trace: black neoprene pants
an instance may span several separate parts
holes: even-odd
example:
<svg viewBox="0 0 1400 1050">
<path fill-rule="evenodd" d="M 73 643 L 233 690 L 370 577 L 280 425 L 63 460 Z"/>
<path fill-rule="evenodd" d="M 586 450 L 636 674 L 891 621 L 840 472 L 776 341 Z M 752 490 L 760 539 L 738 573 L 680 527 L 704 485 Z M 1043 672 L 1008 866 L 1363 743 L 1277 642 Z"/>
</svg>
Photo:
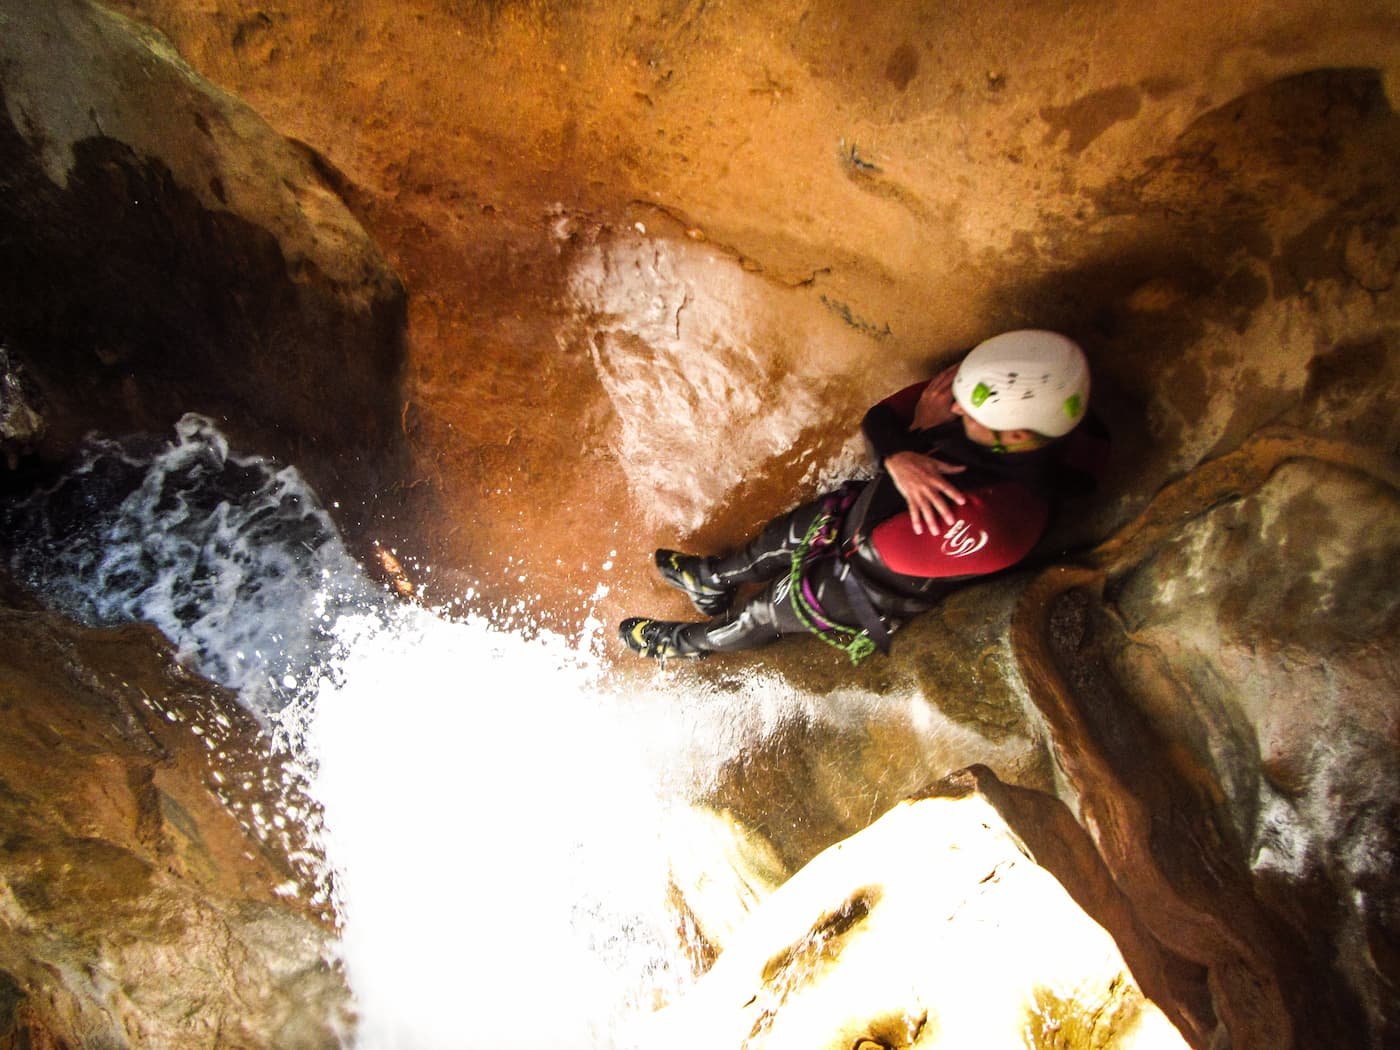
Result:
<svg viewBox="0 0 1400 1050">
<path fill-rule="evenodd" d="M 770 521 L 751 542 L 729 555 L 706 559 L 706 566 L 719 584 L 726 586 L 767 582 L 767 586 L 742 605 L 710 621 L 688 625 L 677 633 L 677 642 L 698 651 L 739 651 L 760 646 L 787 635 L 807 633 L 807 629 L 793 607 L 790 586 L 792 557 L 818 514 L 829 504 L 825 495 Z M 859 620 L 852 610 L 839 574 L 843 563 L 839 557 L 833 556 L 809 561 L 803 573 L 826 620 L 858 628 Z M 888 629 L 893 630 L 898 623 L 893 617 L 884 617 Z"/>
</svg>

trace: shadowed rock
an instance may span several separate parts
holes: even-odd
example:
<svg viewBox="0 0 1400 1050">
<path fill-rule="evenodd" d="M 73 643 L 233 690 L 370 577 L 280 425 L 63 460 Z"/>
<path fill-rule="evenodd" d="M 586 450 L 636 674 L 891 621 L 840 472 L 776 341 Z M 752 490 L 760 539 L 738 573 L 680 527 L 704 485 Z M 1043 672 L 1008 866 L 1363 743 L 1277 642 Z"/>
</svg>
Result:
<svg viewBox="0 0 1400 1050">
<path fill-rule="evenodd" d="M 219 418 L 230 432 L 304 465 L 331 498 L 366 495 L 368 479 L 394 461 L 404 299 L 400 282 L 338 195 L 318 157 L 277 135 L 245 105 L 197 76 L 159 35 L 102 8 L 76 0 L 3 11 L 0 96 L 0 338 L 8 339 L 49 409 L 43 452 L 49 460 L 63 457 L 90 426 L 109 432 L 161 431 L 186 409 Z"/>
</svg>

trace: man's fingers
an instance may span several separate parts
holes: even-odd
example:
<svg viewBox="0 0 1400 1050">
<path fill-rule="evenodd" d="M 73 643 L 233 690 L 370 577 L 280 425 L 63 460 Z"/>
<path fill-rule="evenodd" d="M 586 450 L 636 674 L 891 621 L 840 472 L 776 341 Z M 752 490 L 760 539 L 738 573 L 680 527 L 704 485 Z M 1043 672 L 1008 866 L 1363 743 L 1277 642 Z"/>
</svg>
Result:
<svg viewBox="0 0 1400 1050">
<path fill-rule="evenodd" d="M 945 478 L 944 474 L 955 474 L 967 469 L 961 465 L 945 463 L 931 457 L 918 457 L 924 462 L 915 461 L 892 470 L 891 474 L 909 506 L 912 527 L 917 535 L 927 531 L 930 535 L 941 536 L 943 526 L 951 526 L 958 520 L 952 504 L 963 505 L 966 499 L 956 485 Z"/>
<path fill-rule="evenodd" d="M 966 498 L 956 486 L 941 479 L 931 484 L 934 491 L 930 496 L 940 504 L 945 498 L 960 506 L 966 504 Z"/>
<path fill-rule="evenodd" d="M 916 535 L 920 535 L 926 530 L 931 536 L 940 536 L 941 532 L 936 515 L 932 512 L 927 504 L 923 502 L 910 504 L 910 514 L 913 529 Z"/>
<path fill-rule="evenodd" d="M 933 536 L 941 535 L 939 524 L 939 516 L 936 510 L 931 493 L 926 490 L 921 490 L 907 499 L 913 529 L 916 535 L 920 535 L 926 530 Z"/>
<path fill-rule="evenodd" d="M 956 517 L 943 495 L 935 493 L 931 495 L 930 502 L 937 513 L 942 519 L 943 523 L 949 526 L 955 523 Z M 957 501 L 961 503 L 962 499 L 961 494 L 956 494 Z"/>
<path fill-rule="evenodd" d="M 921 533 L 925 528 L 933 536 L 941 535 L 941 526 L 953 524 L 956 519 L 944 498 L 935 491 L 920 492 L 919 498 L 910 502 L 911 517 L 916 533 Z"/>
<path fill-rule="evenodd" d="M 966 498 L 958 487 L 937 474 L 930 481 L 930 485 L 935 491 L 932 495 L 933 499 L 939 503 L 941 509 L 945 506 L 942 502 L 943 496 L 960 506 L 966 504 Z M 953 523 L 951 518 L 946 515 L 949 524 Z"/>
</svg>

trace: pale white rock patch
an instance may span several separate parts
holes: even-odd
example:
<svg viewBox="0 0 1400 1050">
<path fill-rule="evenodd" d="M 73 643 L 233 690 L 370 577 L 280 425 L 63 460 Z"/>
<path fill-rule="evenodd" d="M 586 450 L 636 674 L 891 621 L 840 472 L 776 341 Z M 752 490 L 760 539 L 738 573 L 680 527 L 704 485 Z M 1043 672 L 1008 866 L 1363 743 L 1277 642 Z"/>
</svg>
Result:
<svg viewBox="0 0 1400 1050">
<path fill-rule="evenodd" d="M 901 803 L 865 830 L 826 850 L 766 899 L 688 996 L 650 1018 L 647 1044 L 708 1050 L 847 1050 L 856 1047 L 1024 1049 L 1077 1024 L 1124 1048 L 1179 1048 L 1187 1045 L 1160 1010 L 1142 994 L 1110 935 L 1079 908 L 1056 879 L 1032 860 L 994 808 L 979 795 L 960 799 L 933 798 Z"/>
</svg>

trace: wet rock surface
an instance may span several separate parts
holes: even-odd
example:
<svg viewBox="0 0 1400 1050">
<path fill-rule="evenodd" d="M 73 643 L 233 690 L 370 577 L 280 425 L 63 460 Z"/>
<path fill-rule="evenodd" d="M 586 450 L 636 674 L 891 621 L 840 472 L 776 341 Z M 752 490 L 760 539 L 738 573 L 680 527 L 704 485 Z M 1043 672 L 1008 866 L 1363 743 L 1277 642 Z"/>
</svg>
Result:
<svg viewBox="0 0 1400 1050">
<path fill-rule="evenodd" d="M 1400 942 L 1400 928 L 1390 903 L 1399 847 L 1395 798 L 1400 787 L 1400 759 L 1394 746 L 1397 716 L 1393 683 L 1398 605 L 1392 585 L 1400 546 L 1395 487 L 1348 466 L 1302 459 L 1281 465 L 1257 491 L 1213 508 L 1107 589 L 1094 629 L 1105 633 L 1110 665 L 1162 741 L 1156 750 L 1175 756 L 1178 777 L 1208 788 L 1212 796 L 1201 805 L 1223 856 L 1248 873 L 1262 910 L 1297 941 L 1284 957 L 1323 960 L 1323 966 L 1282 967 L 1281 979 L 1329 1008 L 1297 1016 L 1303 1043 L 1338 1041 L 1359 1022 L 1356 1010 L 1372 1011 L 1368 1026 L 1394 1039 L 1398 1019 L 1384 1005 L 1395 982 L 1392 946 Z"/>
<path fill-rule="evenodd" d="M 31 452 L 44 431 L 44 420 L 34 403 L 34 397 L 21 371 L 11 360 L 7 349 L 0 345 L 0 450 L 4 453 L 8 468 L 12 471 L 18 467 L 20 457 Z"/>
<path fill-rule="evenodd" d="M 1396 644 L 1394 595 L 1353 579 L 1394 561 L 1394 460 L 1359 448 L 1277 431 L 1259 437 L 1162 493 L 1140 519 L 1086 559 L 1098 567 L 1052 569 L 1027 589 L 1012 636 L 1034 703 L 1048 725 L 1057 762 L 1084 822 L 1116 877 L 1161 945 L 1201 970 L 1177 969 L 1179 1003 L 1212 1004 L 1199 1027 L 1211 1028 L 1211 1013 L 1233 1036 L 1317 1046 L 1357 1038 L 1379 1047 L 1393 1038 L 1396 1020 L 1390 1005 L 1395 918 L 1375 880 L 1393 887 L 1396 699 L 1389 682 Z M 1301 501 L 1313 507 L 1313 517 L 1280 512 Z"/>
<path fill-rule="evenodd" d="M 1109 877 L 1124 911 L 1109 927 L 1142 986 L 1194 1046 L 1387 1046 L 1397 1038 L 1396 657 L 1397 252 L 1400 25 L 1370 3 L 1191 4 L 1095 8 L 821 5 L 368 3 L 356 5 L 124 0 L 111 8 L 157 26 L 168 39 L 78 0 L 36 6 L 1 0 L 0 337 L 37 386 L 47 432 L 13 445 L 60 457 L 88 427 L 164 430 L 190 409 L 221 418 L 240 442 L 302 465 L 359 540 L 394 545 L 409 583 L 428 562 L 443 598 L 472 585 L 484 607 L 567 628 L 641 612 L 688 618 L 691 610 L 649 574 L 653 546 L 727 547 L 781 508 L 862 466 L 855 428 L 863 408 L 993 331 L 1028 324 L 1064 329 L 1087 346 L 1115 452 L 1099 493 L 1068 506 L 1028 566 L 966 590 L 900 632 L 893 657 L 856 669 L 809 639 L 681 670 L 624 663 L 616 675 L 724 691 L 769 674 L 837 709 L 852 692 L 902 698 L 896 716 L 787 726 L 720 775 L 708 801 L 748 829 L 789 873 L 947 771 L 982 762 L 1006 784 L 1068 805 L 1103 864 L 1048 866 L 1078 899 Z M 177 892 L 220 899 L 233 875 L 172 847 L 92 846 L 79 833 L 35 832 L 34 865 L 86 850 L 108 881 L 87 891 L 143 901 L 184 856 Z M 64 1038 L 106 993 L 90 987 L 43 1007 L 36 941 L 17 939 L 0 1013 Z M 34 893 L 27 899 L 58 929 L 78 919 Z M 239 890 L 274 908 L 265 871 Z M 134 746 L 100 724 L 101 749 Z"/>
<path fill-rule="evenodd" d="M 283 786 L 291 772 L 274 757 L 269 739 L 228 695 L 179 668 L 161 637 L 144 626 L 103 631 L 80 628 L 50 614 L 0 606 L 5 645 L 0 657 L 0 1000 L 0 1042 L 15 1046 L 336 1046 L 349 1017 L 347 989 L 333 957 L 333 930 L 324 893 L 307 864 L 309 827 L 280 818 L 298 797 Z"/>
</svg>

